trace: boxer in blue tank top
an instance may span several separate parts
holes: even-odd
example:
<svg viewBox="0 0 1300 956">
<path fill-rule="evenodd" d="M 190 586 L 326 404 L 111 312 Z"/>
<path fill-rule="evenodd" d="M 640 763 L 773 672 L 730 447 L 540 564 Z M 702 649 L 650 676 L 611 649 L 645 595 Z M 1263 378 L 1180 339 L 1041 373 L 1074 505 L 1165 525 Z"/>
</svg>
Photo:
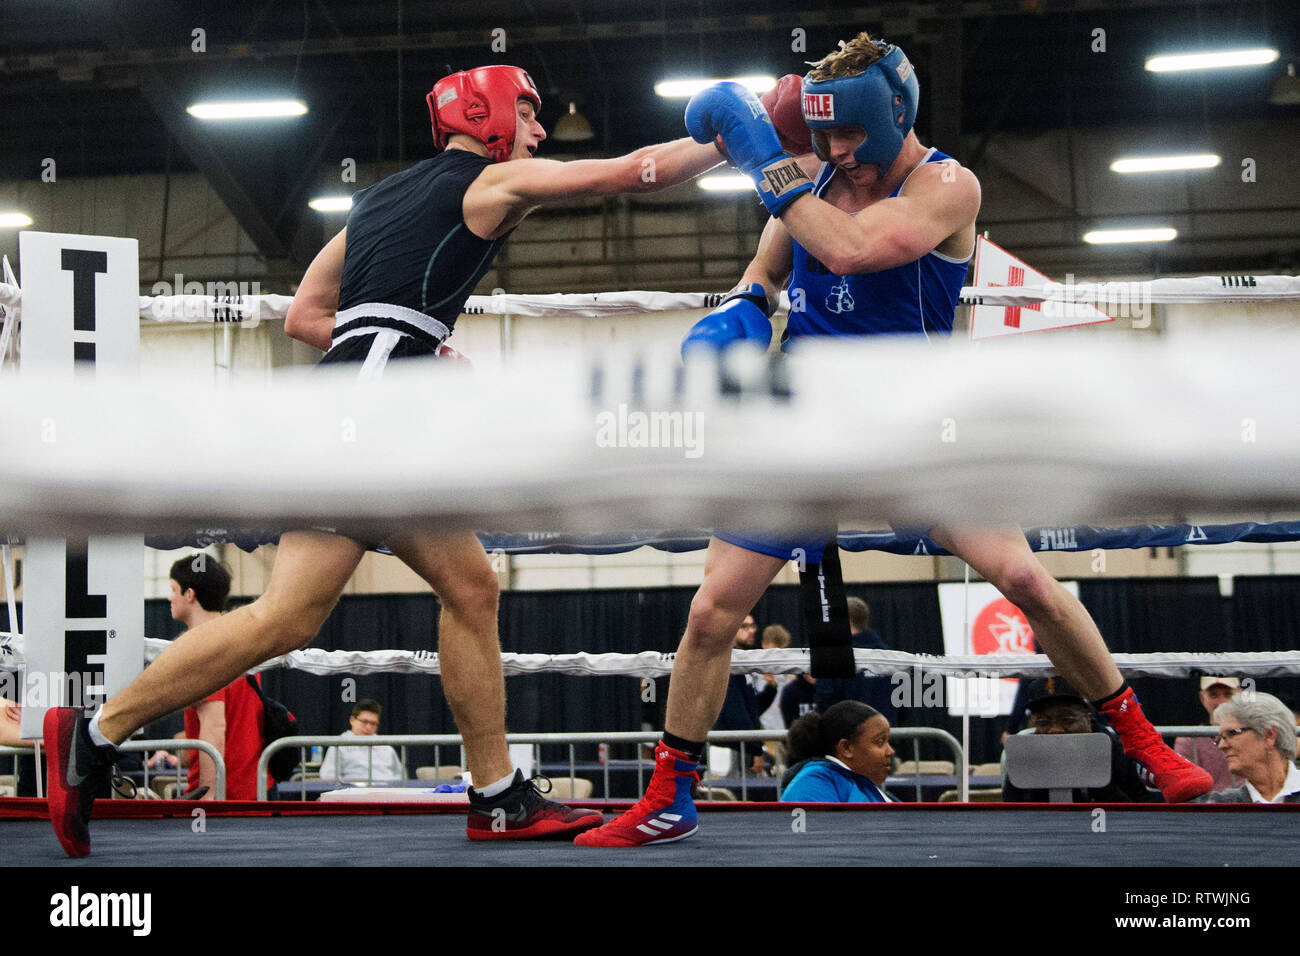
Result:
<svg viewBox="0 0 1300 956">
<path fill-rule="evenodd" d="M 806 336 L 947 335 L 952 331 L 954 313 L 966 275 L 971 253 L 957 257 L 935 249 L 912 262 L 873 272 L 842 276 L 834 273 L 796 239 L 792 239 L 793 262 L 789 286 L 792 293 L 801 290 L 803 309 L 791 311 L 782 345 Z M 932 148 L 926 152 L 920 164 L 886 198 L 898 198 L 913 175 L 931 163 L 949 163 L 954 167 L 948 172 L 955 178 L 957 165 L 948 155 Z M 836 165 L 824 162 L 817 176 L 813 195 L 824 196 L 836 172 Z"/>
<path fill-rule="evenodd" d="M 791 310 L 784 348 L 810 336 L 947 335 L 952 329 L 954 309 L 975 240 L 981 189 L 975 176 L 947 155 L 921 145 L 913 129 L 920 94 L 916 75 L 902 50 L 863 33 L 815 65 L 806 78 L 784 77 L 762 103 L 738 83 L 721 83 L 695 96 L 686 109 L 686 128 L 698 142 L 721 140 L 732 162 L 753 179 L 759 197 L 771 214 L 754 258 L 731 295 L 687 333 L 682 350 L 721 349 L 738 340 L 770 346 L 772 316 L 780 289 L 789 279 Z M 782 567 L 794 558 L 816 563 L 834 528 L 799 538 L 716 532 L 707 552 L 704 580 L 694 599 L 672 673 L 664 734 L 646 795 L 631 811 L 575 839 L 581 845 L 636 846 L 690 836 L 698 821 L 688 785 L 725 697 L 733 634 Z M 973 525 L 930 528 L 930 537 L 969 564 L 1025 613 L 1040 644 L 1064 677 L 1087 695 L 1118 732 L 1128 754 L 1146 766 L 1167 801 L 1188 800 L 1211 789 L 1211 777 L 1172 751 L 1147 721 L 1085 608 L 1037 563 L 1020 529 L 982 527 Z"/>
</svg>

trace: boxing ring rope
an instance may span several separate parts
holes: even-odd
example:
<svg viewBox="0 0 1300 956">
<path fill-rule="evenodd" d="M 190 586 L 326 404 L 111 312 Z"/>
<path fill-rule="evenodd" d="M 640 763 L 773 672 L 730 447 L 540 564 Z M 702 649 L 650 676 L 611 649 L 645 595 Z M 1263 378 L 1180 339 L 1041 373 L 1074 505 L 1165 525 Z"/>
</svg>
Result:
<svg viewBox="0 0 1300 956">
<path fill-rule="evenodd" d="M 1049 281 L 1010 288 L 1003 286 L 964 286 L 959 302 L 978 305 L 1021 306 L 1042 302 L 1124 307 L 1136 304 L 1199 304 L 1290 300 L 1300 298 L 1300 276 L 1270 275 L 1225 275 L 1126 281 L 1062 283 Z M 599 316 L 634 315 L 657 311 L 688 311 L 714 308 L 726 293 L 684 293 L 649 291 L 621 291 L 599 293 L 528 295 L 515 294 L 473 295 L 467 299 L 463 314 L 530 316 Z M 284 318 L 294 297 L 270 293 L 232 296 L 184 294 L 140 297 L 141 319 L 164 322 L 254 322 Z M 1 282 L 0 305 L 17 315 L 21 309 L 21 288 L 13 282 Z M 789 293 L 782 292 L 778 311 L 789 312 Z"/>
<path fill-rule="evenodd" d="M 1246 522 L 1227 525 L 1199 524 L 1129 526 L 1122 528 L 1101 528 L 1085 525 L 1024 528 L 1030 549 L 1039 552 L 1065 552 L 1215 545 L 1239 542 L 1272 544 L 1300 540 L 1300 521 Z M 614 555 L 646 547 L 673 554 L 706 549 L 712 533 L 708 528 L 677 531 L 644 531 L 597 535 L 569 535 L 556 532 L 523 534 L 476 532 L 488 553 L 513 556 L 547 554 Z M 278 543 L 280 531 L 263 529 L 203 528 L 184 533 L 149 535 L 145 544 L 159 550 L 206 547 L 217 544 L 232 544 L 249 554 L 262 545 Z M 901 555 L 943 556 L 950 553 L 925 535 L 895 530 L 881 531 L 841 530 L 837 537 L 839 549 L 851 552 L 877 551 Z M 388 552 L 382 545 L 376 551 Z"/>
<path fill-rule="evenodd" d="M 951 677 L 991 676 L 1004 677 L 1046 677 L 1057 673 L 1044 654 L 1001 654 L 933 655 L 887 650 L 855 649 L 856 669 L 878 676 L 908 674 L 914 670 Z M 1177 677 L 1226 673 L 1258 677 L 1273 677 L 1300 674 L 1300 651 L 1114 654 L 1116 665 L 1131 677 Z M 656 652 L 631 653 L 502 654 L 503 670 L 508 677 L 552 672 L 575 676 L 615 676 L 656 677 L 670 675 L 675 654 Z M 437 652 L 379 651 L 330 651 L 307 649 L 265 662 L 257 671 L 288 667 L 316 675 L 390 673 L 436 675 L 441 673 Z M 808 648 L 755 650 L 732 650 L 731 674 L 808 674 L 811 668 Z M 170 642 L 152 639 L 146 640 L 146 659 L 151 660 Z"/>
<path fill-rule="evenodd" d="M 528 352 L 489 370 L 391 368 L 381 389 L 357 384 L 354 369 L 281 375 L 275 384 L 225 388 L 186 381 L 0 382 L 0 508 L 12 533 L 100 533 L 257 524 L 337 527 L 363 539 L 415 528 L 506 528 L 588 532 L 627 528 L 703 526 L 791 531 L 866 516 L 924 528 L 938 522 L 1067 523 L 1142 514 L 1294 511 L 1300 503 L 1300 410 L 1289 381 L 1300 355 L 1300 333 L 1190 335 L 1116 349 L 1104 342 L 1077 342 L 1065 351 L 1036 339 L 983 350 L 975 368 L 966 343 L 814 341 L 794 355 L 769 357 L 744 348 L 681 363 L 674 351 Z M 635 415 L 652 424 L 638 441 L 615 425 Z M 384 461 L 384 495 L 356 491 L 373 486 L 375 461 Z M 411 415 L 411 408 L 454 408 L 458 415 Z M 702 428 L 696 455 L 686 430 L 692 420 Z"/>
<path fill-rule="evenodd" d="M 859 648 L 854 650 L 855 669 L 876 676 L 908 675 L 914 671 L 954 678 L 1048 677 L 1057 673 L 1046 655 L 1024 653 L 941 655 Z M 1213 653 L 1114 653 L 1115 663 L 1126 676 L 1172 678 L 1225 673 L 1256 677 L 1280 677 L 1300 674 L 1300 651 L 1234 652 Z M 441 675 L 438 652 L 397 650 L 348 651 L 307 648 L 271 659 L 250 670 L 249 674 L 285 668 L 320 676 L 389 673 L 430 676 Z M 500 654 L 505 676 L 523 676 L 550 673 L 586 677 L 615 676 L 654 678 L 671 674 L 675 653 L 647 651 L 632 653 Z M 731 674 L 798 674 L 812 672 L 808 648 L 732 650 Z M 24 635 L 0 633 L 0 669 L 22 669 L 24 658 Z M 145 662 L 155 660 L 171 642 L 153 638 L 145 638 Z"/>
</svg>

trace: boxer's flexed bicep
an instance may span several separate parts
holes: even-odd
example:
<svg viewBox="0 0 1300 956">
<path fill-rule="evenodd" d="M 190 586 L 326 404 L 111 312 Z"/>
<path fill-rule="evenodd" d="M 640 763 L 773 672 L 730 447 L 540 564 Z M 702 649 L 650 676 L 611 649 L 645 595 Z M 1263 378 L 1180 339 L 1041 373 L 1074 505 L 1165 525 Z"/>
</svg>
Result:
<svg viewBox="0 0 1300 956">
<path fill-rule="evenodd" d="M 894 227 L 904 247 L 904 262 L 913 260 L 936 250 L 959 258 L 969 253 L 974 243 L 975 222 L 981 203 L 982 195 L 978 180 L 973 173 L 952 160 L 924 165 L 912 174 L 888 209 L 894 220 Z M 965 251 L 949 248 L 954 242 Z"/>
<path fill-rule="evenodd" d="M 938 249 L 947 253 L 959 240 L 973 236 L 974 222 L 980 206 L 980 188 L 975 175 L 954 162 L 926 164 L 914 171 L 899 195 L 874 202 L 852 215 L 826 202 L 811 199 L 794 204 L 782 217 L 782 226 L 835 275 L 847 276 L 881 271 L 910 263 Z"/>
</svg>

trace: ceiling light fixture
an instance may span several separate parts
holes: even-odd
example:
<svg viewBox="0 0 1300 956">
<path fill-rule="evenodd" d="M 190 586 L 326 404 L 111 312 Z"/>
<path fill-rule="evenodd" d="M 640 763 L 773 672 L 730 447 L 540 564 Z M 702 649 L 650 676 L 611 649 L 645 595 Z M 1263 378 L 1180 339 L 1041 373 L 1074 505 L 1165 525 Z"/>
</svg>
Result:
<svg viewBox="0 0 1300 956">
<path fill-rule="evenodd" d="M 1173 54 L 1153 56 L 1146 61 L 1146 70 L 1153 72 L 1168 72 L 1242 67 L 1268 64 L 1277 60 L 1279 55 L 1277 49 L 1265 48 L 1239 50 L 1211 51 L 1197 53 Z"/>
<path fill-rule="evenodd" d="M 581 114 L 577 112 L 575 103 L 570 101 L 568 105 L 568 111 L 557 120 L 551 133 L 551 138 L 556 141 L 567 142 L 577 142 L 590 140 L 594 138 L 594 133 L 588 120 Z"/>
<path fill-rule="evenodd" d="M 1177 237 L 1177 232 L 1174 228 L 1162 227 L 1144 228 L 1090 231 L 1083 236 L 1083 240 L 1090 244 L 1109 244 L 1163 242 L 1172 240 Z"/>
<path fill-rule="evenodd" d="M 1187 154 L 1180 155 L 1123 158 L 1115 160 L 1110 167 L 1112 171 L 1120 173 L 1138 173 L 1216 168 L 1222 160 L 1217 154 Z"/>
<path fill-rule="evenodd" d="M 741 174 L 721 175 L 704 176 L 697 180 L 699 187 L 707 191 L 724 192 L 754 190 L 754 183 L 749 177 Z"/>
<path fill-rule="evenodd" d="M 776 85 L 776 79 L 771 76 L 741 76 L 743 77 L 663 80 L 654 84 L 654 92 L 661 97 L 670 98 L 679 98 L 690 97 L 707 88 L 721 82 L 728 81 L 740 83 L 756 94 L 768 91 Z"/>
<path fill-rule="evenodd" d="M 234 101 L 215 101 L 195 103 L 187 108 L 187 112 L 198 119 L 209 120 L 230 120 L 297 117 L 308 112 L 307 105 L 297 100 Z"/>
<path fill-rule="evenodd" d="M 309 201 L 308 206 L 314 210 L 327 213 L 349 211 L 352 206 L 352 196 L 333 196 L 319 197 Z"/>
</svg>

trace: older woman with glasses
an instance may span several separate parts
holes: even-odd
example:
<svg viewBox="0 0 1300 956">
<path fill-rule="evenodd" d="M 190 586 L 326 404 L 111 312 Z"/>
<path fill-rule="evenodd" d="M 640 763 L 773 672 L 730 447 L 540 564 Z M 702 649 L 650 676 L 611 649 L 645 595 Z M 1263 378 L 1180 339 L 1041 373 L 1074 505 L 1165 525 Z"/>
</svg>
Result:
<svg viewBox="0 0 1300 956">
<path fill-rule="evenodd" d="M 1269 694 L 1243 692 L 1218 707 L 1213 717 L 1221 731 L 1214 741 L 1225 757 L 1230 771 L 1246 780 L 1244 786 L 1213 792 L 1201 798 L 1201 802 L 1222 803 L 1300 803 L 1300 773 L 1295 764 L 1297 739 L 1295 718 L 1291 710 L 1279 699 Z"/>
</svg>

